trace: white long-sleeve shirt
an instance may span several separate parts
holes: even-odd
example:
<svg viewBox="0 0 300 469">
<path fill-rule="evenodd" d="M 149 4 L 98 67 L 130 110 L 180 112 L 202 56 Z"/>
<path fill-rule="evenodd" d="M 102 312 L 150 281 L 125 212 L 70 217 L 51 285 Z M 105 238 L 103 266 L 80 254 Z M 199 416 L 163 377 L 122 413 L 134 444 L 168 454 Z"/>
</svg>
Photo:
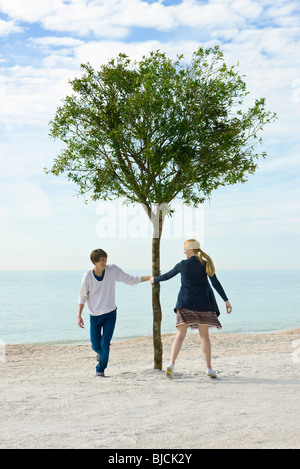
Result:
<svg viewBox="0 0 300 469">
<path fill-rule="evenodd" d="M 115 285 L 117 281 L 125 283 L 129 285 L 134 285 L 141 282 L 141 277 L 132 276 L 126 273 L 116 265 L 112 264 L 110 265 L 106 265 L 104 277 L 102 281 L 98 281 L 95 277 L 92 269 L 86 272 L 83 276 L 81 288 L 79 294 L 79 304 L 86 304 L 90 315 L 97 316 L 108 313 L 116 309 L 115 296 Z"/>
</svg>

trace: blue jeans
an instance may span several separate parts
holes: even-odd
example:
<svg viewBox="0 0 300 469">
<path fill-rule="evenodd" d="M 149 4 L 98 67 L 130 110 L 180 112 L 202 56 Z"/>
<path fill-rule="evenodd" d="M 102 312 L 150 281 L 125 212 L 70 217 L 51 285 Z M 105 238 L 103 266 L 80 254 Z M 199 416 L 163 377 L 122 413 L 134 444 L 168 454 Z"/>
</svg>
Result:
<svg viewBox="0 0 300 469">
<path fill-rule="evenodd" d="M 114 330 L 116 321 L 116 310 L 112 311 L 112 312 L 98 316 L 94 316 L 90 315 L 90 336 L 92 348 L 99 356 L 99 362 L 96 367 L 96 372 L 104 372 L 107 366 L 109 357 L 110 345 Z"/>
</svg>

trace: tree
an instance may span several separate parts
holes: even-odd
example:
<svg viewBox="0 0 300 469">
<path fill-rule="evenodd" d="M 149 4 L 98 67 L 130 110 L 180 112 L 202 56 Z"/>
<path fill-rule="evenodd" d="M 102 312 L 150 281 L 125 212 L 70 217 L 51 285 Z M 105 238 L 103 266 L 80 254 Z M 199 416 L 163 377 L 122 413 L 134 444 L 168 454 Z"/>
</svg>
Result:
<svg viewBox="0 0 300 469">
<path fill-rule="evenodd" d="M 160 271 L 160 242 L 165 214 L 172 214 L 171 201 L 180 196 L 184 204 L 195 206 L 202 203 L 220 186 L 246 182 L 248 175 L 254 173 L 257 168 L 256 159 L 266 154 L 255 152 L 255 140 L 262 141 L 257 135 L 264 125 L 274 120 L 276 115 L 265 110 L 265 99 L 256 100 L 252 106 L 245 109 L 246 85 L 234 66 L 228 67 L 218 46 L 208 49 L 198 48 L 188 65 L 181 54 L 173 61 L 160 51 L 152 52 L 137 63 L 123 53 L 111 60 L 97 71 L 89 64 L 80 65 L 84 74 L 70 82 L 74 93 L 66 97 L 50 124 L 50 136 L 61 139 L 65 146 L 49 171 L 56 176 L 66 172 L 68 178 L 79 186 L 79 194 L 90 194 L 92 200 L 110 200 L 121 197 L 131 204 L 142 204 L 153 225 L 152 254 L 152 275 L 157 276 Z M 162 361 L 160 286 L 152 285 L 154 360 L 154 368 L 162 369 Z"/>
</svg>

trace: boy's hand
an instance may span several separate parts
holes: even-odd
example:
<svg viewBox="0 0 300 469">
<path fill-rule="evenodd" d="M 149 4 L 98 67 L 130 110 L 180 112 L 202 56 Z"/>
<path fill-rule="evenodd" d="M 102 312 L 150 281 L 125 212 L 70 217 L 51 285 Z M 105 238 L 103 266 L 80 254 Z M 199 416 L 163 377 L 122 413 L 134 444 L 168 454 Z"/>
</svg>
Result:
<svg viewBox="0 0 300 469">
<path fill-rule="evenodd" d="M 150 276 L 141 276 L 141 282 L 145 282 L 149 280 L 150 280 Z"/>
<path fill-rule="evenodd" d="M 84 328 L 84 323 L 83 319 L 81 315 L 78 315 L 77 318 L 77 323 L 80 328 Z"/>
</svg>

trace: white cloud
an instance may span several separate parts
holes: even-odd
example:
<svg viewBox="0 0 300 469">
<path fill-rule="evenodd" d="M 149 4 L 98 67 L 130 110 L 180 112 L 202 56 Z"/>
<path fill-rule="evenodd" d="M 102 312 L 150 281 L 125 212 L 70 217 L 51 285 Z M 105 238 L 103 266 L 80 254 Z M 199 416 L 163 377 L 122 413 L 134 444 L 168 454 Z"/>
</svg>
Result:
<svg viewBox="0 0 300 469">
<path fill-rule="evenodd" d="M 184 0 L 182 3 L 175 7 L 174 14 L 178 26 L 186 26 L 192 28 L 202 28 L 205 30 L 211 30 L 217 27 L 221 27 L 232 28 L 238 25 L 242 26 L 244 23 L 243 17 L 232 9 L 229 2 L 219 1 L 215 1 L 204 3 L 200 3 L 194 0 Z"/>
<path fill-rule="evenodd" d="M 32 23 L 42 21 L 45 16 L 50 15 L 59 10 L 62 5 L 62 0 L 25 0 L 0 0 L 0 10 L 16 20 L 21 21 Z"/>
<path fill-rule="evenodd" d="M 147 28 L 154 28 L 160 30 L 170 30 L 178 25 L 178 17 L 177 19 L 178 6 L 171 6 L 167 7 L 160 2 L 156 2 L 151 4 L 140 0 L 121 0 L 118 2 L 114 2 L 114 6 L 113 10 L 109 11 L 108 16 L 114 24 L 123 26 L 129 28 L 135 26 Z"/>
<path fill-rule="evenodd" d="M 37 69 L 31 66 L 22 67 L 20 66 L 15 66 L 10 68 L 6 68 L 1 79 L 5 92 L 2 96 L 0 115 L 0 124 L 10 127 L 9 128 L 22 125 L 45 125 L 53 114 L 60 101 L 70 89 L 67 81 L 72 77 L 72 70 L 65 68 L 45 68 Z"/>
<path fill-rule="evenodd" d="M 1 70 L 3 74 L 0 79 L 0 123 L 9 129 L 24 125 L 43 126 L 47 125 L 48 121 L 53 118 L 57 107 L 62 99 L 71 91 L 68 81 L 80 74 L 79 64 L 89 62 L 96 68 L 121 52 L 125 52 L 133 59 L 139 59 L 150 51 L 160 49 L 165 51 L 170 56 L 175 58 L 178 52 L 183 53 L 188 57 L 198 46 L 197 42 L 193 41 L 178 43 L 171 42 L 163 44 L 157 40 L 133 43 L 125 43 L 118 41 L 108 41 L 84 43 L 71 38 L 63 38 L 56 40 L 48 38 L 33 39 L 33 43 L 37 46 L 43 45 L 47 54 L 43 61 L 42 67 L 38 68 L 31 66 L 22 66 L 6 67 Z M 56 44 L 69 46 L 71 47 L 56 47 Z"/>
<path fill-rule="evenodd" d="M 25 2 L 22 0 L 0 0 L 0 9 L 12 18 L 16 20 L 31 23 L 40 23 L 45 29 L 53 31 L 75 32 L 80 35 L 86 35 L 92 32 L 100 36 L 117 37 L 122 37 L 126 36 L 128 31 L 126 28 L 115 25 L 111 19 L 120 7 L 120 2 L 117 0 L 112 0 L 109 2 L 102 0 L 88 2 L 87 0 L 71 0 L 67 3 L 61 0 L 28 0 Z M 125 8 L 125 3 L 121 1 L 121 8 Z"/>
<path fill-rule="evenodd" d="M 250 94 L 248 98 L 249 103 L 255 98 L 266 97 L 266 104 L 268 109 L 278 114 L 278 120 L 270 126 L 266 127 L 266 131 L 264 134 L 281 141 L 289 139 L 294 142 L 298 134 L 297 125 L 300 115 L 300 109 L 297 99 L 299 92 L 299 73 L 300 65 L 299 52 L 300 42 L 297 28 L 275 28 L 270 26 L 263 28 L 244 29 L 232 37 L 231 41 L 222 45 L 226 62 L 233 65 L 239 62 L 239 70 L 241 74 L 246 75 L 245 79 Z M 214 31 L 214 37 L 219 38 L 219 31 Z"/>
<path fill-rule="evenodd" d="M 259 3 L 249 0 L 234 0 L 230 5 L 233 11 L 234 11 L 243 17 L 250 19 L 255 19 L 262 13 L 263 7 L 263 1 Z"/>
<path fill-rule="evenodd" d="M 92 33 L 97 36 L 108 38 L 120 38 L 125 37 L 130 33 L 130 28 L 135 27 L 153 28 L 162 31 L 169 31 L 179 27 L 200 28 L 204 30 L 212 30 L 217 27 L 225 29 L 229 28 L 244 27 L 248 20 L 253 20 L 261 14 L 264 4 L 259 4 L 251 0 L 213 0 L 205 2 L 200 2 L 196 0 L 183 0 L 179 5 L 165 5 L 160 1 L 149 3 L 142 0 L 96 0 L 89 1 L 85 0 L 71 0 L 67 3 L 60 0 L 26 0 L 0 0 L 0 9 L 15 20 L 33 23 L 38 21 L 46 30 L 76 33 L 82 36 Z M 292 14 L 293 8 L 285 8 L 284 13 L 288 18 L 288 13 Z M 273 17 L 277 17 L 275 12 L 270 7 L 270 11 Z"/>
<path fill-rule="evenodd" d="M 299 2 L 291 0 L 277 0 L 268 2 L 267 1 L 268 5 L 267 12 L 270 19 L 272 19 L 278 26 L 289 27 L 295 27 L 299 28 Z"/>
<path fill-rule="evenodd" d="M 48 37 L 43 37 L 31 38 L 31 40 L 30 40 L 34 45 L 47 48 L 52 46 L 55 47 L 61 47 L 65 46 L 70 47 L 74 47 L 82 45 L 84 42 L 81 40 L 76 38 L 68 37 L 58 37 L 46 36 Z"/>
<path fill-rule="evenodd" d="M 113 16 L 115 11 L 119 6 L 119 2 L 115 1 L 108 2 L 104 1 L 96 1 L 88 3 L 83 0 L 78 0 L 65 4 L 61 4 L 55 12 L 42 18 L 42 24 L 45 29 L 56 31 L 60 31 L 76 33 L 83 36 L 92 33 L 99 36 L 108 37 L 116 37 L 114 38 L 125 37 L 128 33 L 128 29 L 120 25 L 114 23 Z"/>
<path fill-rule="evenodd" d="M 85 42 L 76 38 L 63 36 L 60 38 L 51 36 L 42 38 L 32 38 L 31 42 L 36 47 L 42 47 L 45 55 L 41 68 L 19 66 L 3 68 L 3 74 L 0 78 L 1 84 L 0 98 L 1 102 L 0 120 L 4 125 L 13 126 L 26 122 L 35 125 L 43 125 L 52 118 L 60 100 L 71 91 L 67 81 L 80 74 L 79 65 L 88 61 L 96 68 L 121 52 L 128 54 L 133 59 L 139 59 L 150 51 L 160 49 L 174 59 L 177 53 L 183 53 L 188 61 L 193 53 L 201 44 L 194 40 L 170 41 L 163 43 L 155 39 L 141 42 L 105 41 Z M 296 124 L 300 110 L 295 98 L 298 92 L 299 70 L 299 43 L 294 29 L 268 27 L 263 29 L 246 29 L 235 35 L 236 29 L 227 31 L 233 37 L 229 43 L 221 45 L 226 62 L 234 64 L 240 61 L 239 72 L 245 74 L 251 100 L 263 96 L 267 98 L 267 108 L 278 113 L 281 120 L 269 127 L 268 132 L 278 135 L 279 125 L 282 135 L 296 135 Z M 218 38 L 223 32 L 216 29 L 214 33 L 215 40 L 210 38 L 211 43 L 220 42 Z"/>
<path fill-rule="evenodd" d="M 94 67 L 98 67 L 106 62 L 110 59 L 117 56 L 121 52 L 126 54 L 133 60 L 140 60 L 143 55 L 147 55 L 151 51 L 160 49 L 159 50 L 166 52 L 169 57 L 175 58 L 178 53 L 183 53 L 186 57 L 189 60 L 193 52 L 199 47 L 199 43 L 195 41 L 169 42 L 163 43 L 157 40 L 150 40 L 150 41 L 127 43 L 119 41 L 98 41 L 88 42 L 78 47 L 76 51 L 77 61 L 80 63 L 90 62 Z"/>
<path fill-rule="evenodd" d="M 50 69 L 57 69 L 61 68 L 66 69 L 67 67 L 71 69 L 74 65 L 77 66 L 78 64 L 74 57 L 75 51 L 79 46 L 84 44 L 84 41 L 76 38 L 70 37 L 63 37 L 48 37 L 30 38 L 28 42 L 43 53 L 45 56 L 42 62 L 43 68 Z"/>
<path fill-rule="evenodd" d="M 17 25 L 16 25 L 14 21 L 5 21 L 1 19 L 0 20 L 0 36 L 6 36 L 12 33 L 21 33 L 23 30 L 24 29 Z"/>
</svg>

